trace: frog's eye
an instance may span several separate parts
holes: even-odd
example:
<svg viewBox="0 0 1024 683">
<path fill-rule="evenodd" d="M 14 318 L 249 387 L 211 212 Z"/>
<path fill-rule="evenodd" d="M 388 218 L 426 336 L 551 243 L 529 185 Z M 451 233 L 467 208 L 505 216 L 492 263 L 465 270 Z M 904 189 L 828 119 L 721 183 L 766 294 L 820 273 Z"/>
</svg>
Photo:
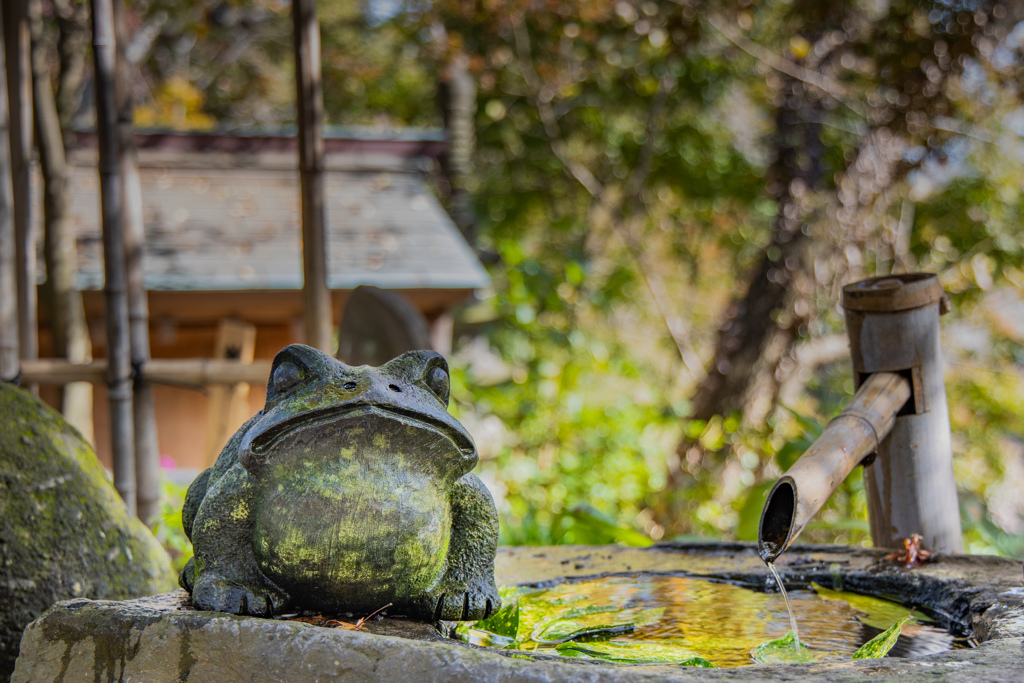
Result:
<svg viewBox="0 0 1024 683">
<path fill-rule="evenodd" d="M 435 366 L 428 371 L 426 379 L 426 383 L 428 387 L 441 401 L 446 407 L 449 401 L 450 381 L 448 372 L 442 366 Z"/>
<path fill-rule="evenodd" d="M 278 365 L 275 369 L 272 376 L 272 383 L 273 387 L 276 392 L 284 392 L 302 382 L 305 378 L 305 370 L 291 361 L 285 361 Z"/>
</svg>

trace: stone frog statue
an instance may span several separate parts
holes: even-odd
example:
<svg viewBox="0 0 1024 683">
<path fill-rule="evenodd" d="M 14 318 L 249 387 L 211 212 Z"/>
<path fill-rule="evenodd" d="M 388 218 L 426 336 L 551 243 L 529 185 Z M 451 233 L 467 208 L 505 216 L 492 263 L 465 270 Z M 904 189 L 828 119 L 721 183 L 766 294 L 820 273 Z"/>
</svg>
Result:
<svg viewBox="0 0 1024 683">
<path fill-rule="evenodd" d="M 308 346 L 292 345 L 279 352 L 273 363 L 265 406 L 230 439 L 213 467 L 203 472 L 188 489 L 181 518 L 195 552 L 178 579 L 199 609 L 267 617 L 295 609 L 366 614 L 392 602 L 389 612 L 424 620 L 474 620 L 486 617 L 501 606 L 493 575 L 499 522 L 492 497 L 471 470 L 478 460 L 474 443 L 462 425 L 447 412 L 450 378 L 444 357 L 431 351 L 411 351 L 379 367 L 350 367 Z"/>
</svg>

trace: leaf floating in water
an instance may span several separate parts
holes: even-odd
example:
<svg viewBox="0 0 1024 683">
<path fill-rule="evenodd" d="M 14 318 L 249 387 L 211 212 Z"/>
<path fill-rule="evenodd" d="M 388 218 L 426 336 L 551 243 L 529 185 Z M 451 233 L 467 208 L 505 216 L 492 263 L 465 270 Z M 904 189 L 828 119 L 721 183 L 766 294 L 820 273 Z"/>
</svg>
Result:
<svg viewBox="0 0 1024 683">
<path fill-rule="evenodd" d="M 907 615 L 907 607 L 901 604 L 875 597 L 828 589 L 812 582 L 811 585 L 815 592 L 824 599 L 844 602 L 864 615 L 856 617 L 860 622 L 884 631 L 889 625 Z M 914 610 L 910 615 L 915 621 L 930 623 L 935 621 L 921 612 Z"/>
<path fill-rule="evenodd" d="M 474 627 L 480 630 L 487 631 L 496 635 L 513 639 L 517 636 L 520 618 L 520 606 L 518 598 L 505 604 L 499 611 L 487 618 L 476 622 Z"/>
<path fill-rule="evenodd" d="M 461 639 L 471 644 L 483 647 L 506 648 L 516 643 L 514 638 L 508 637 L 493 633 L 489 631 L 471 627 L 469 627 L 459 632 Z"/>
<path fill-rule="evenodd" d="M 751 656 L 757 663 L 802 663 L 815 661 L 816 656 L 806 645 L 797 642 L 792 631 L 788 631 L 784 637 L 763 643 L 751 651 Z"/>
<path fill-rule="evenodd" d="M 866 643 L 853 654 L 852 659 L 868 659 L 885 657 L 896 643 L 899 637 L 903 626 L 912 616 L 907 616 L 902 619 L 891 626 L 885 631 L 872 639 Z"/>
<path fill-rule="evenodd" d="M 635 627 L 632 623 L 620 624 L 588 624 L 579 620 L 561 619 L 555 621 L 539 632 L 535 629 L 530 639 L 541 644 L 556 644 L 582 638 L 609 638 L 635 631 Z"/>
<path fill-rule="evenodd" d="M 564 656 L 577 656 L 581 654 L 586 656 L 620 663 L 639 664 L 651 663 L 672 664 L 705 668 L 718 668 L 717 666 L 682 646 L 671 641 L 662 641 L 658 643 L 650 642 L 608 642 L 580 644 L 574 643 L 565 643 L 557 647 L 557 651 Z"/>
<path fill-rule="evenodd" d="M 537 622 L 530 637 L 534 642 L 550 645 L 583 638 L 606 638 L 631 632 L 639 626 L 660 618 L 664 612 L 664 608 L 656 608 L 644 610 L 630 609 L 622 609 L 612 605 L 598 605 L 563 610 Z"/>
</svg>

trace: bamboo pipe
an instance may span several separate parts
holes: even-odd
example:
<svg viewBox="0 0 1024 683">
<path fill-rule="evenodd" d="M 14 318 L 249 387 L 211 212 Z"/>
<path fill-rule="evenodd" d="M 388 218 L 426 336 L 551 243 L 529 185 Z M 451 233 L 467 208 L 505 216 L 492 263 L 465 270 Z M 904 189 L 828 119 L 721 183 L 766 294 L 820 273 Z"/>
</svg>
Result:
<svg viewBox="0 0 1024 683">
<path fill-rule="evenodd" d="M 820 436 L 796 463 L 776 483 L 769 493 L 759 526 L 759 552 L 764 561 L 772 561 L 784 552 L 853 469 L 876 450 L 894 426 L 897 414 L 911 396 L 910 382 L 899 374 L 882 372 L 868 377 L 846 408 L 828 424 Z"/>
<path fill-rule="evenodd" d="M 141 370 L 147 382 L 167 384 L 187 384 L 201 386 L 216 384 L 232 385 L 242 382 L 264 386 L 268 380 L 272 363 L 268 360 L 245 364 L 230 360 L 188 359 L 150 359 Z M 26 382 L 35 382 L 46 385 L 62 385 L 70 382 L 85 381 L 97 384 L 106 383 L 107 359 L 98 359 L 86 364 L 78 364 L 59 359 L 37 359 L 22 362 L 22 375 Z"/>
</svg>

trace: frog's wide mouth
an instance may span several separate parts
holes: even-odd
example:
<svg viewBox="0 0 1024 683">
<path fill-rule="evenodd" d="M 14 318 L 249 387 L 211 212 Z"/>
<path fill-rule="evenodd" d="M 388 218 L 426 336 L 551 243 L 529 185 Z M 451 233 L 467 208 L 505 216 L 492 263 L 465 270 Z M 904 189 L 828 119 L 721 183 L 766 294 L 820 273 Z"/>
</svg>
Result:
<svg viewBox="0 0 1024 683">
<path fill-rule="evenodd" d="M 463 457 L 471 457 L 475 455 L 475 446 L 468 436 L 443 421 L 424 414 L 392 406 L 384 406 L 366 403 L 354 403 L 310 411 L 298 416 L 273 424 L 252 438 L 248 447 L 253 455 L 260 456 L 270 451 L 277 442 L 296 430 L 309 425 L 342 419 L 351 420 L 366 416 L 374 416 L 378 418 L 418 427 L 435 433 L 447 439 Z"/>
</svg>

